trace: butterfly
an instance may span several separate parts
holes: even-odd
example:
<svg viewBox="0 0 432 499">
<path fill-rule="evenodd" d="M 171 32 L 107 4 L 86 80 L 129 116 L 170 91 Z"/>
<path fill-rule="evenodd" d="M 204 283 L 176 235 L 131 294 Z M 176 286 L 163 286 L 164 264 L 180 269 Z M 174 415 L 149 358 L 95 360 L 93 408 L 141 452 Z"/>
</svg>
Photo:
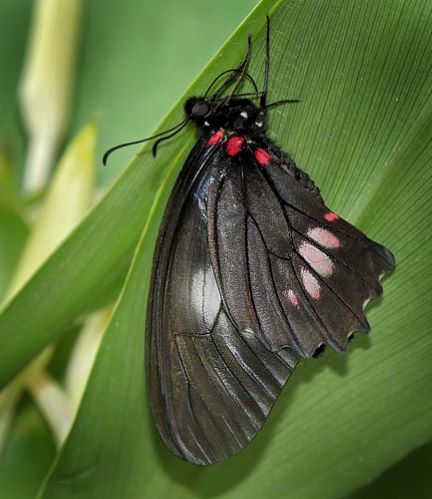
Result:
<svg viewBox="0 0 432 499">
<path fill-rule="evenodd" d="M 380 278 L 395 267 L 394 257 L 385 247 L 373 241 L 326 206 L 318 189 L 308 175 L 297 167 L 294 161 L 266 136 L 266 113 L 273 106 L 297 102 L 290 99 L 267 104 L 270 57 L 270 23 L 267 17 L 265 81 L 261 92 L 247 71 L 252 45 L 249 37 L 247 55 L 237 68 L 220 73 L 202 97 L 191 97 L 185 104 L 186 119 L 153 145 L 154 154 L 159 142 L 174 135 L 192 120 L 203 132 L 186 160 L 168 202 L 155 250 L 147 314 L 146 349 L 146 374 L 151 410 L 161 437 L 174 454 L 197 465 L 207 465 L 226 459 L 246 446 L 261 429 L 275 401 L 300 359 L 317 356 L 327 345 L 340 354 L 346 351 L 348 342 L 355 331 L 370 332 L 363 309 L 368 300 L 382 293 Z M 239 87 L 246 79 L 252 83 L 256 92 L 240 93 Z M 223 94 L 230 85 L 234 87 L 229 95 Z M 216 91 L 210 91 L 222 79 Z"/>
</svg>

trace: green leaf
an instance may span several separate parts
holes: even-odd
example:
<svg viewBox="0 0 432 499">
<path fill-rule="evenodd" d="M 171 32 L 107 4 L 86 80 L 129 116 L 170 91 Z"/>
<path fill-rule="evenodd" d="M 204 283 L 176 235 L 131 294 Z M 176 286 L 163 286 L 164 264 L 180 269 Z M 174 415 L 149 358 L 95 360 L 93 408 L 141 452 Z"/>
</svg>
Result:
<svg viewBox="0 0 432 499">
<path fill-rule="evenodd" d="M 349 355 L 341 357 L 329 352 L 322 361 L 306 361 L 298 368 L 278 401 L 264 429 L 246 449 L 225 463 L 201 469 L 173 457 L 155 434 L 145 395 L 143 360 L 144 315 L 153 246 L 168 191 L 192 141 L 191 130 L 162 149 L 161 157 L 153 162 L 146 154 L 137 158 L 94 213 L 58 253 L 69 266 L 74 251 L 86 260 L 78 238 L 97 229 L 98 216 L 105 230 L 121 221 L 113 207 L 128 214 L 129 232 L 119 224 L 108 240 L 120 256 L 119 239 L 131 241 L 139 219 L 146 224 L 131 270 L 100 349 L 75 425 L 41 492 L 43 498 L 162 497 L 212 497 L 235 498 L 287 496 L 298 498 L 341 497 L 379 476 L 387 468 L 432 437 L 430 421 L 432 369 L 430 361 L 431 282 L 430 252 L 432 121 L 430 31 L 432 8 L 430 2 L 319 1 L 315 2 L 264 0 L 194 83 L 186 95 L 201 92 L 214 75 L 242 58 L 248 32 L 254 36 L 254 57 L 251 74 L 263 74 L 264 15 L 270 12 L 272 24 L 272 49 L 271 98 L 300 97 L 302 104 L 273 111 L 269 129 L 272 135 L 318 183 L 329 205 L 395 253 L 398 267 L 385 284 L 385 296 L 368 309 L 373 336 L 356 338 Z M 10 324 L 58 264 L 54 257 L 0 320 Z M 45 326 L 43 339 L 53 336 L 53 330 L 78 310 L 76 297 L 52 319 L 36 316 Z M 104 273 L 91 271 L 88 280 L 75 280 L 83 300 L 89 296 L 88 286 Z M 138 198 L 138 189 L 156 193 L 154 204 Z M 162 126 L 169 126 L 181 117 L 178 104 Z M 108 259 L 108 250 L 97 258 Z M 11 367 L 2 369 L 3 377 Z"/>
<path fill-rule="evenodd" d="M 24 246 L 27 237 L 28 229 L 27 225 L 17 211 L 0 203 L 0 302 L 7 289 L 18 261 L 21 251 Z"/>
<path fill-rule="evenodd" d="M 0 461 L 0 497 L 10 499 L 27 499 L 35 497 L 40 483 L 50 466 L 55 456 L 55 446 L 50 434 L 34 406 L 27 402 L 19 412 L 19 414 L 12 428 L 8 442 Z"/>
<path fill-rule="evenodd" d="M 1 18 L 7 20 L 2 27 L 0 49 L 0 66 L 2 70 L 2 83 L 0 87 L 0 140 L 11 145 L 13 160 L 13 179 L 16 187 L 22 169 L 20 164 L 24 157 L 22 134 L 18 121 L 17 105 L 15 98 L 22 67 L 22 60 L 25 48 L 33 2 L 32 0 L 23 0 L 18 3 L 14 0 L 2 0 L 0 8 Z"/>
<path fill-rule="evenodd" d="M 22 254 L 9 290 L 11 296 L 22 286 L 47 257 L 51 253 L 82 219 L 88 210 L 92 199 L 94 186 L 94 152 L 97 132 L 95 123 L 91 122 L 85 126 L 69 145 L 60 160 L 55 174 L 45 195 L 33 224 L 32 230 Z"/>
<path fill-rule="evenodd" d="M 10 148 L 10 144 L 0 144 L 0 303 L 4 301 L 6 292 L 10 286 L 10 282 L 15 270 L 28 235 L 28 227 L 24 218 L 22 206 L 14 198 L 12 179 L 12 172 L 15 166 L 12 161 Z"/>
<path fill-rule="evenodd" d="M 350 496 L 350 499 L 381 499 L 384 497 L 390 497 L 393 499 L 407 499 L 415 495 L 416 499 L 429 499 L 431 494 L 430 487 L 430 470 L 432 466 L 432 442 L 417 449 L 399 463 L 385 471 L 385 473 L 372 483 Z"/>
</svg>

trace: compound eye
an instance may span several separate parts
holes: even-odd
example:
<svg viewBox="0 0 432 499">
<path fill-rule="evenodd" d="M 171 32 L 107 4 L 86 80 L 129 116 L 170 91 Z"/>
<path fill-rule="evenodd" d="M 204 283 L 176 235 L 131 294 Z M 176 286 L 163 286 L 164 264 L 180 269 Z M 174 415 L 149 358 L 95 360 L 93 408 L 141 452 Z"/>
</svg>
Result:
<svg viewBox="0 0 432 499">
<path fill-rule="evenodd" d="M 208 114 L 210 110 L 210 106 L 207 102 L 203 101 L 197 101 L 193 106 L 192 111 L 192 115 L 198 117 L 204 117 Z"/>
</svg>

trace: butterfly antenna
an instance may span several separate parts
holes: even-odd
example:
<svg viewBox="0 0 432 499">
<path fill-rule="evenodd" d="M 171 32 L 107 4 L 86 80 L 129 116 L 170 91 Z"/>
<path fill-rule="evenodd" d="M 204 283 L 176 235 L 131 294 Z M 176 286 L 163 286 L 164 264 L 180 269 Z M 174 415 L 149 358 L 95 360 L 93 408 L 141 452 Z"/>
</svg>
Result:
<svg viewBox="0 0 432 499">
<path fill-rule="evenodd" d="M 267 110 L 273 107 L 275 107 L 279 105 L 286 104 L 297 103 L 302 102 L 298 99 L 284 99 L 282 100 L 276 101 L 270 104 L 265 106 L 266 111 Z"/>
<path fill-rule="evenodd" d="M 252 92 L 240 93 L 235 95 L 236 98 L 242 97 L 255 98 L 261 97 L 261 92 L 257 91 L 259 92 Z"/>
<path fill-rule="evenodd" d="M 238 68 L 234 68 L 236 69 L 231 69 L 224 71 L 217 76 L 209 86 L 204 95 L 204 97 L 207 97 L 211 89 L 217 81 L 225 75 L 229 73 L 237 73 L 238 75 Z M 257 94 L 261 95 L 261 92 L 258 91 L 258 89 L 257 85 L 255 81 L 249 73 L 245 72 L 244 75 L 245 78 L 248 79 L 254 88 Z M 216 92 L 217 95 L 220 94 L 220 89 L 217 89 Z M 226 85 L 225 81 L 222 85 L 224 88 Z M 213 99 L 214 101 L 214 96 Z"/>
<path fill-rule="evenodd" d="M 231 98 L 235 95 L 244 79 L 246 72 L 247 67 L 248 67 L 251 55 L 252 49 L 252 42 L 251 35 L 249 35 L 248 38 L 248 50 L 245 58 L 244 63 L 240 71 L 239 70 L 240 76 L 237 81 L 235 86 L 232 91 L 226 102 L 228 103 Z"/>
<path fill-rule="evenodd" d="M 240 80 L 239 78 L 240 84 L 244 77 L 250 58 L 252 47 L 252 43 L 251 34 L 248 37 L 248 50 L 246 55 L 243 61 L 239 65 L 236 69 L 234 69 L 230 77 L 228 77 L 215 93 L 212 100 L 217 100 L 221 94 L 224 88 L 225 88 L 230 84 L 237 79 L 240 74 Z M 239 83 L 236 86 L 237 89 Z M 255 82 L 253 86 L 256 86 Z"/>
<path fill-rule="evenodd" d="M 104 153 L 102 161 L 105 166 L 108 158 L 115 150 L 125 147 L 142 143 L 162 136 L 174 131 L 174 133 L 168 136 L 171 137 L 180 131 L 188 122 L 190 118 L 187 118 L 181 122 L 173 127 L 169 129 L 149 137 L 142 139 L 120 144 L 113 147 L 109 149 Z"/>
<path fill-rule="evenodd" d="M 266 58 L 265 62 L 264 83 L 264 88 L 261 95 L 260 104 L 260 108 L 265 108 L 267 99 L 268 89 L 269 76 L 270 64 L 270 21 L 269 16 L 266 16 L 266 21 L 267 25 L 266 30 Z"/>
<path fill-rule="evenodd" d="M 155 142 L 152 148 L 152 151 L 153 157 L 156 157 L 157 152 L 157 148 L 160 143 L 171 138 L 181 131 L 188 123 L 189 121 L 189 117 L 185 120 L 184 120 L 174 132 L 166 136 L 161 138 Z"/>
<path fill-rule="evenodd" d="M 270 21 L 269 16 L 266 16 L 267 29 L 266 30 L 266 58 L 265 62 L 264 83 L 264 88 L 261 94 L 260 103 L 260 107 L 267 110 L 273 107 L 284 104 L 298 103 L 301 101 L 298 99 L 285 99 L 274 102 L 268 105 L 266 104 L 267 100 L 270 66 Z"/>
</svg>

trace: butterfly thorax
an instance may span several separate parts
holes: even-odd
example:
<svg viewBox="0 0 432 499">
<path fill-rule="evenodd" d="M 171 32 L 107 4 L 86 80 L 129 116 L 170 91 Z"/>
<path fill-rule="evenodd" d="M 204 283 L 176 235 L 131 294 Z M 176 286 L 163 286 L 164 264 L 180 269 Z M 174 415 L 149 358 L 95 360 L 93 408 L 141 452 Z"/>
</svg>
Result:
<svg viewBox="0 0 432 499">
<path fill-rule="evenodd" d="M 249 136 L 263 136 L 265 127 L 265 115 L 264 110 L 259 108 L 250 99 L 238 99 L 234 98 L 228 99 L 213 100 L 201 97 L 192 97 L 185 103 L 185 111 L 188 117 L 204 130 L 216 130 L 221 128 L 226 129 L 239 134 L 245 134 Z"/>
</svg>

